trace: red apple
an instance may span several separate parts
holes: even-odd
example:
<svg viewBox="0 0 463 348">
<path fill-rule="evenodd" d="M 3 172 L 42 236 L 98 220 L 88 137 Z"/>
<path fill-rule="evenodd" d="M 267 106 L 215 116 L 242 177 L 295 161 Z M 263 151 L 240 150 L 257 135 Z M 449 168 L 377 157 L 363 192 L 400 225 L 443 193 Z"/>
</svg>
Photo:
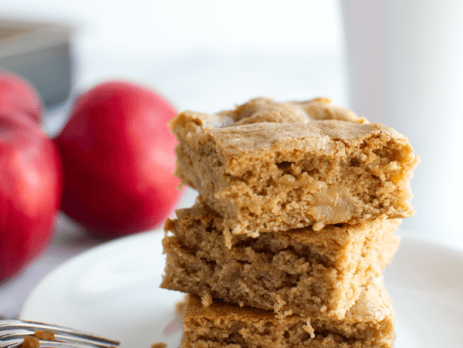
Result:
<svg viewBox="0 0 463 348">
<path fill-rule="evenodd" d="M 175 141 L 168 128 L 168 121 L 176 115 L 176 111 L 164 98 L 148 88 L 133 83 L 121 81 L 114 81 L 101 84 L 88 91 L 80 97 L 67 124 L 56 139 L 62 157 L 65 179 L 65 186 L 61 210 L 100 237 L 116 237 L 146 230 L 160 224 L 171 210 L 179 195 L 178 186 L 179 180 L 172 175 L 175 165 Z"/>
<path fill-rule="evenodd" d="M 0 71 L 0 112 L 11 114 L 11 110 L 15 112 L 25 114 L 31 117 L 37 124 L 41 124 L 43 119 L 42 110 L 42 101 L 32 85 L 24 79 L 15 74 L 3 71 Z"/>
<path fill-rule="evenodd" d="M 10 278 L 20 271 L 34 258 L 44 250 L 53 233 L 54 218 L 60 203 L 62 188 L 61 168 L 58 151 L 52 140 L 47 137 L 36 123 L 27 115 L 18 113 L 5 114 L 0 111 L 0 260 L 0 281 Z"/>
</svg>

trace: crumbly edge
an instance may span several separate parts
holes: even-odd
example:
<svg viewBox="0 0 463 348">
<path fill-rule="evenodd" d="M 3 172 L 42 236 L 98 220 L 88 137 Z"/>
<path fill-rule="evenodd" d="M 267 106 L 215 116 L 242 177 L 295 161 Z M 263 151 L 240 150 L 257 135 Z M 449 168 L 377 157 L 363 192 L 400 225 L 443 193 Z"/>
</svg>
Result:
<svg viewBox="0 0 463 348">
<path fill-rule="evenodd" d="M 169 289 L 222 299 L 226 301 L 275 311 L 280 314 L 289 313 L 297 313 L 307 315 L 322 311 L 327 317 L 342 318 L 347 310 L 351 307 L 360 294 L 360 286 L 366 283 L 368 278 L 377 276 L 391 260 L 398 246 L 399 238 L 393 235 L 399 221 L 389 221 L 367 224 L 358 227 L 346 226 L 336 227 L 332 225 L 319 232 L 308 229 L 277 233 L 266 233 L 254 239 L 241 235 L 232 237 L 232 249 L 227 248 L 222 221 L 218 215 L 203 205 L 198 204 L 194 207 L 177 211 L 178 218 L 166 222 L 166 230 L 174 235 L 166 234 L 163 243 L 167 258 L 165 272 L 161 286 Z"/>
<path fill-rule="evenodd" d="M 369 321 L 351 322 L 294 316 L 288 317 L 282 320 L 274 318 L 270 314 L 226 304 L 215 302 L 212 308 L 207 311 L 202 310 L 199 298 L 190 295 L 184 320 L 184 337 L 182 341 L 182 347 L 234 347 L 277 347 L 356 347 L 392 347 L 394 336 L 394 316 L 386 316 L 377 321 Z M 233 312 L 232 316 L 225 313 Z"/>
<path fill-rule="evenodd" d="M 269 232 L 315 225 L 320 228 L 327 224 L 344 223 L 355 224 L 373 220 L 385 216 L 389 218 L 402 218 L 412 216 L 414 211 L 410 203 L 412 196 L 409 183 L 418 160 L 408 143 L 402 139 L 379 132 L 367 138 L 357 146 L 352 146 L 339 140 L 345 156 L 316 156 L 299 149 L 280 151 L 270 149 L 258 158 L 250 158 L 247 154 L 236 158 L 225 158 L 213 138 L 204 136 L 204 141 L 198 146 L 191 146 L 190 139 L 181 139 L 177 148 L 177 167 L 175 175 L 181 178 L 184 183 L 198 190 L 204 201 L 225 218 L 227 227 L 236 234 L 243 233 L 256 235 L 262 232 Z"/>
</svg>

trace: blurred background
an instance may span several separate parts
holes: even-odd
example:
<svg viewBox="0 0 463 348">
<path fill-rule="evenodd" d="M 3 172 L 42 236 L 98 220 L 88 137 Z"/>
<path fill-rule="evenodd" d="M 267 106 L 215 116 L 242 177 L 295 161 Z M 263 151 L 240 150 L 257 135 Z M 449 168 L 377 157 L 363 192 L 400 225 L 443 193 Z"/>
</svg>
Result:
<svg viewBox="0 0 463 348">
<path fill-rule="evenodd" d="M 187 1 L 86 1 L 76 3 L 46 0 L 42 1 L 23 1 L 0 5 L 1 13 L 5 18 L 44 23 L 60 24 L 68 29 L 73 55 L 75 88 L 83 90 L 106 79 L 126 78 L 150 85 L 163 93 L 180 109 L 190 108 L 211 112 L 243 102 L 256 95 L 266 95 L 281 99 L 304 99 L 314 95 L 329 95 L 341 104 L 347 103 L 345 73 L 340 59 L 343 49 L 342 26 L 339 5 L 336 1 L 291 1 L 289 6 L 281 2 L 254 1 L 216 2 L 211 0 L 191 2 Z"/>
<path fill-rule="evenodd" d="M 117 78 L 127 79 L 148 85 L 161 93 L 180 110 L 188 109 L 209 112 L 230 108 L 257 96 L 270 97 L 278 101 L 303 100 L 321 96 L 331 98 L 336 104 L 352 108 L 357 114 L 392 127 L 407 136 L 422 160 L 412 182 L 416 215 L 402 224 L 405 230 L 463 246 L 463 234 L 459 225 L 459 215 L 463 205 L 459 196 L 463 193 L 463 183 L 460 179 L 463 142 L 462 92 L 463 88 L 463 3 L 450 0 L 422 2 L 418 0 L 378 2 L 363 0 L 220 1 L 206 0 L 191 1 L 105 0 L 95 1 L 17 0 L 13 2 L 0 2 L 0 67 L 20 73 L 35 85 L 42 97 L 47 110 L 44 127 L 50 135 L 57 134 L 66 120 L 76 95 L 102 81 Z M 53 242 L 44 256 L 16 279 L 0 287 L 0 310 L 6 316 L 14 316 L 31 287 L 46 273 L 64 260 L 101 242 L 87 239 L 72 222 L 60 215 Z M 179 206 L 190 206 L 196 195 L 188 190 Z"/>
</svg>

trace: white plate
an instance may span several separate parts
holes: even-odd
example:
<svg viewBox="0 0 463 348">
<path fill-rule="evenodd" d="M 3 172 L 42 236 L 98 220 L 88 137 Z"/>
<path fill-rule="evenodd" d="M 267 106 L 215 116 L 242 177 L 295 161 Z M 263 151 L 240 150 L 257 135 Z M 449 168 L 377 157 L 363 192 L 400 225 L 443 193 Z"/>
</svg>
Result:
<svg viewBox="0 0 463 348">
<path fill-rule="evenodd" d="M 130 348 L 149 348 L 154 343 L 161 341 L 167 343 L 169 347 L 178 347 L 182 333 L 176 324 L 175 304 L 183 298 L 183 294 L 159 288 L 165 261 L 161 241 L 165 232 L 158 230 L 116 240 L 94 248 L 66 262 L 46 276 L 30 294 L 24 304 L 20 315 L 21 319 L 45 322 L 71 327 L 122 341 L 121 347 Z"/>
<path fill-rule="evenodd" d="M 31 293 L 24 305 L 21 314 L 22 319 L 54 323 L 76 328 L 120 340 L 123 347 L 149 348 L 154 342 L 163 341 L 173 348 L 179 346 L 182 332 L 178 327 L 174 310 L 176 302 L 183 298 L 183 294 L 158 288 L 165 262 L 161 244 L 163 233 L 157 231 L 124 238 L 95 248 L 67 262 L 45 277 Z M 461 252 L 414 237 L 403 237 L 400 249 L 392 264 L 385 272 L 386 286 L 394 302 L 397 335 L 396 348 L 430 347 L 462 348 L 461 336 L 463 328 L 463 256 Z"/>
</svg>

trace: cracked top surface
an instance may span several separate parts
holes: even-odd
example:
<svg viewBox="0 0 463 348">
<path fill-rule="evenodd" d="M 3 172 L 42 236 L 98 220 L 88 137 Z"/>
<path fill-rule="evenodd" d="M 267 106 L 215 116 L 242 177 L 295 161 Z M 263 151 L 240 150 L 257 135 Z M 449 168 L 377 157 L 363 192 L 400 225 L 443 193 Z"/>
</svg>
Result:
<svg viewBox="0 0 463 348">
<path fill-rule="evenodd" d="M 365 138 L 376 135 L 387 135 L 395 139 L 407 139 L 393 130 L 379 124 L 358 124 L 342 121 L 330 120 L 328 121 L 314 121 L 305 123 L 291 124 L 263 123 L 233 127 L 228 127 L 208 130 L 209 135 L 223 155 L 231 156 L 250 155 L 250 152 L 259 152 L 271 148 L 277 151 L 281 151 L 299 149 L 305 152 L 317 153 L 323 156 L 345 156 L 345 146 L 356 146 L 362 143 Z"/>
<path fill-rule="evenodd" d="M 187 141 L 192 148 L 197 148 L 207 142 L 213 141 L 217 149 L 224 157 L 237 157 L 241 155 L 253 156 L 264 150 L 283 151 L 287 149 L 298 149 L 320 155 L 329 156 L 343 155 L 346 146 L 355 146 L 359 144 L 366 138 L 376 135 L 390 137 L 391 139 L 407 141 L 405 137 L 394 130 L 379 124 L 370 124 L 363 118 L 358 118 L 353 112 L 333 105 L 329 99 L 319 98 L 303 102 L 278 103 L 268 98 L 256 98 L 230 111 L 223 111 L 213 115 L 190 111 L 186 111 L 178 115 L 171 123 L 171 127 L 174 133 L 179 140 Z"/>
<path fill-rule="evenodd" d="M 174 129 L 178 126 L 186 122 L 191 121 L 204 128 L 219 128 L 231 126 L 236 126 L 266 122 L 279 123 L 301 123 L 318 120 L 338 120 L 356 123 L 366 123 L 366 119 L 357 117 L 354 113 L 349 110 L 341 108 L 333 104 L 330 99 L 324 98 L 317 98 L 301 102 L 290 102 L 282 103 L 276 102 L 269 98 L 255 98 L 244 104 L 238 106 L 233 110 L 227 110 L 219 112 L 214 115 L 190 111 L 186 111 L 180 114 L 171 122 L 171 128 Z"/>
</svg>

